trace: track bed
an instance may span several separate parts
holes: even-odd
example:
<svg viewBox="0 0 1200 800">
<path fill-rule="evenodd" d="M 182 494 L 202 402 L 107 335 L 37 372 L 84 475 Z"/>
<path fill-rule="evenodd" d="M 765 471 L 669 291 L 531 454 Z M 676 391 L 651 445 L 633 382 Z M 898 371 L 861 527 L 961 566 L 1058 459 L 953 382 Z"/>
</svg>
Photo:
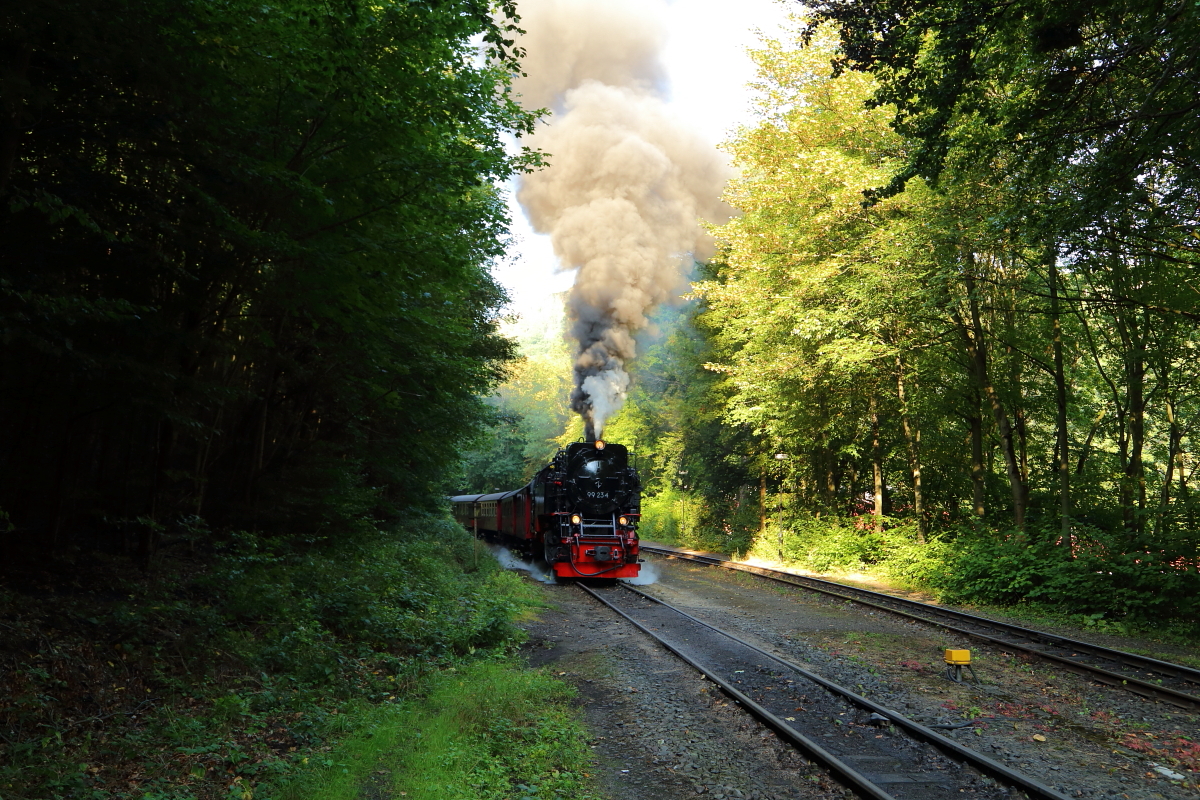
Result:
<svg viewBox="0 0 1200 800">
<path fill-rule="evenodd" d="M 738 574 L 674 562 L 656 562 L 659 582 L 640 588 L 680 606 L 689 612 L 928 726 L 964 726 L 938 732 L 1069 796 L 1126 800 L 1195 799 L 1199 793 L 1155 770 L 1160 766 L 1191 781 L 1193 775 L 1174 760 L 1184 736 L 1200 740 L 1194 715 L 1084 680 L 1015 653 L 976 645 L 919 623 Z M 847 792 L 807 757 L 783 746 L 766 726 L 742 713 L 740 705 L 642 634 L 569 586 L 546 586 L 546 599 L 555 607 L 531 625 L 531 661 L 552 665 L 579 687 L 588 725 L 596 732 L 597 771 L 607 795 L 615 800 L 679 800 L 698 797 L 798 798 L 847 796 Z M 983 685 L 954 684 L 941 677 L 941 647 L 971 647 Z M 764 679 L 768 697 L 779 690 L 770 662 L 761 659 L 734 679 Z M 863 735 L 885 735 L 881 729 L 868 734 L 869 719 L 853 718 Z M 885 764 L 861 762 L 864 773 Z M 819 744 L 839 737 L 813 735 Z"/>
<path fill-rule="evenodd" d="M 903 800 L 946 800 L 967 792 L 979 798 L 1005 798 L 1009 793 L 962 758 L 952 759 L 928 740 L 941 738 L 926 729 L 927 736 L 918 738 L 910 722 L 807 670 L 702 623 L 678 610 L 621 587 L 592 593 L 718 684 L 738 703 L 755 714 L 863 797 Z M 1021 788 L 1036 797 L 1061 798 L 1060 794 L 994 764 L 1003 779 L 1022 782 Z M 946 740 L 944 746 L 958 750 L 958 756 L 972 756 L 971 752 Z"/>
</svg>

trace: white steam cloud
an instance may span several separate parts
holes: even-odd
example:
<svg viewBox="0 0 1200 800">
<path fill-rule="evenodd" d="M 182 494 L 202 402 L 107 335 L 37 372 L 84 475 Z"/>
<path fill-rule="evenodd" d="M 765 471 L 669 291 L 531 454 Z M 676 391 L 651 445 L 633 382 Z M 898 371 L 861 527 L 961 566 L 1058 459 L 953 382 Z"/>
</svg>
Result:
<svg viewBox="0 0 1200 800">
<path fill-rule="evenodd" d="M 640 564 L 639 576 L 632 578 L 625 578 L 617 579 L 624 583 L 631 585 L 648 585 L 656 583 L 659 578 L 659 572 L 656 564 L 651 561 L 645 561 Z"/>
<path fill-rule="evenodd" d="M 528 561 L 506 547 L 495 544 L 487 544 L 488 549 L 504 569 L 529 572 L 532 577 L 540 582 L 550 584 L 556 583 L 556 576 L 552 568 L 545 562 L 539 559 Z"/>
<path fill-rule="evenodd" d="M 584 417 L 589 439 L 602 435 L 606 420 L 623 405 L 630 381 L 625 365 L 636 353 L 634 333 L 648 324 L 648 314 L 659 304 L 682 293 L 693 256 L 707 257 L 710 243 L 698 219 L 724 220 L 730 211 L 718 198 L 730 171 L 720 154 L 667 109 L 664 93 L 665 76 L 658 56 L 666 41 L 661 0 L 525 0 L 520 4 L 527 75 L 516 84 L 528 108 L 548 107 L 555 113 L 529 143 L 549 154 L 549 167 L 525 177 L 517 196 L 536 231 L 549 234 L 562 267 L 580 270 L 566 302 L 571 336 L 577 343 L 572 407 Z"/>
</svg>

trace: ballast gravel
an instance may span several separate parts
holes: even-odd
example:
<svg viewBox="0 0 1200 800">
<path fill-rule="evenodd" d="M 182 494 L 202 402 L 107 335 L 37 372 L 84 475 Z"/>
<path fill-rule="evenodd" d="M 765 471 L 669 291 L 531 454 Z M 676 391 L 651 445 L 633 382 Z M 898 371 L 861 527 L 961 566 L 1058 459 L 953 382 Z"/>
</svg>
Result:
<svg viewBox="0 0 1200 800">
<path fill-rule="evenodd" d="M 945 734 L 1070 796 L 1116 800 L 1197 800 L 1197 774 L 1189 768 L 1200 754 L 1200 722 L 1195 714 L 1100 685 L 1021 655 L 960 640 L 936 628 L 736 573 L 659 559 L 659 581 L 642 589 L 927 725 L 956 725 L 976 721 Z M 548 608 L 526 626 L 531 636 L 526 648 L 531 665 L 546 666 L 577 687 L 585 721 L 593 735 L 594 777 L 611 800 L 673 800 L 698 797 L 767 799 L 851 797 L 850 793 L 744 713 L 713 685 L 570 584 L 543 586 Z M 942 676 L 941 650 L 949 647 L 971 649 L 980 684 L 954 683 Z"/>
<path fill-rule="evenodd" d="M 957 637 L 938 628 L 738 573 L 674 561 L 658 561 L 659 582 L 642 589 L 697 616 L 859 692 L 925 725 L 970 725 L 945 732 L 959 742 L 1031 776 L 1069 796 L 1123 800 L 1196 799 L 1198 774 L 1188 769 L 1200 760 L 1200 715 L 1093 682 L 1027 656 Z M 971 649 L 979 684 L 946 680 L 941 655 L 944 648 Z"/>
<path fill-rule="evenodd" d="M 600 789 L 612 800 L 687 800 L 702 797 L 720 800 L 793 800 L 797 798 L 848 798 L 854 795 L 828 778 L 825 772 L 776 739 L 775 735 L 732 704 L 714 685 L 572 585 L 543 587 L 548 608 L 526 625 L 530 637 L 525 648 L 531 665 L 544 666 L 577 687 L 586 725 L 592 733 L 593 774 Z"/>
</svg>

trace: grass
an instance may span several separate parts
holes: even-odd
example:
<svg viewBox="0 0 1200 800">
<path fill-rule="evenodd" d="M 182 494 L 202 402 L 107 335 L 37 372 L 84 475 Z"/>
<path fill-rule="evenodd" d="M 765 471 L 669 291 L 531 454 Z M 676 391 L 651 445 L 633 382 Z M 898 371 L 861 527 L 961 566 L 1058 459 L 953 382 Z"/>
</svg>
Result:
<svg viewBox="0 0 1200 800">
<path fill-rule="evenodd" d="M 586 733 L 569 703 L 574 690 L 546 673 L 524 669 L 508 660 L 494 659 L 431 675 L 415 698 L 383 707 L 364 707 L 351 732 L 324 758 L 309 761 L 289 783 L 256 797 L 283 800 L 357 800 L 370 788 L 373 796 L 410 798 L 414 800 L 553 800 L 558 797 L 585 800 L 599 797 L 592 785 Z"/>
<path fill-rule="evenodd" d="M 495 667 L 514 651 L 525 634 L 512 623 L 541 603 L 538 590 L 476 550 L 468 534 L 451 520 L 423 518 L 387 530 L 365 525 L 325 542 L 300 542 L 236 533 L 215 537 L 213 547 L 193 554 L 167 553 L 146 573 L 121 556 L 92 553 L 22 571 L 0 565 L 0 799 L 18 800 L 275 800 L 298 771 L 320 784 L 330 797 L 355 797 L 369 776 L 376 784 L 380 752 L 418 753 L 410 744 L 420 738 L 447 742 L 424 729 L 415 705 L 437 696 L 445 676 L 472 675 L 469 686 L 489 686 L 496 697 L 563 697 L 540 676 L 526 677 L 515 666 Z M 567 764 L 538 772 L 504 764 L 506 742 L 541 752 L 552 733 L 580 751 L 583 738 L 560 717 L 525 714 L 516 700 L 500 709 L 481 705 L 504 728 L 483 728 L 464 710 L 455 734 L 468 754 L 483 754 L 477 763 L 455 758 L 463 785 L 508 786 L 489 795 L 477 788 L 461 796 L 521 798 L 519 786 L 555 788 Z M 425 775 L 429 767 L 389 765 L 394 774 Z"/>
</svg>

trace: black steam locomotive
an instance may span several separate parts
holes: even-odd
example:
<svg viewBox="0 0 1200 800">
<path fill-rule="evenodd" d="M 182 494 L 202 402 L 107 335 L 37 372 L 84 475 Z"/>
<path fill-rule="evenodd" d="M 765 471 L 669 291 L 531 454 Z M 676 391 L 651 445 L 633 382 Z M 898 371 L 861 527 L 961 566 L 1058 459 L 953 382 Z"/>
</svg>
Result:
<svg viewBox="0 0 1200 800">
<path fill-rule="evenodd" d="M 511 491 L 479 495 L 462 495 L 451 498 L 455 516 L 471 532 L 489 541 L 505 544 L 530 556 L 542 556 L 560 578 L 627 578 L 639 575 L 637 523 L 640 517 L 640 482 L 635 469 L 629 463 L 627 447 L 599 441 L 573 443 L 559 450 L 552 462 L 537 473 L 529 484 Z"/>
</svg>

